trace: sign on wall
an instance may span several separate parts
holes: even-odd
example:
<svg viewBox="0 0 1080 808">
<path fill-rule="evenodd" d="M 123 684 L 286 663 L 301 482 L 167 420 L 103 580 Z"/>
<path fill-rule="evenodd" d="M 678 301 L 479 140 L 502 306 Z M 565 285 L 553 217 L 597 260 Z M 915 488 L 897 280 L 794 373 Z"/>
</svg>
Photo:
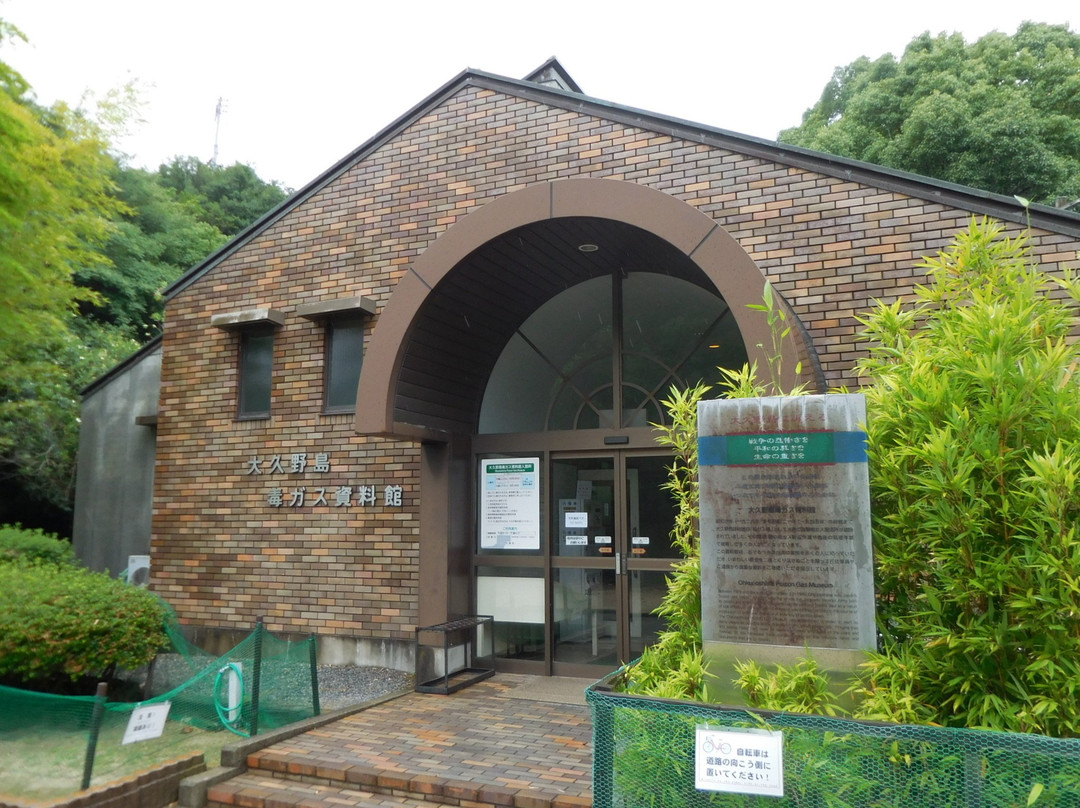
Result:
<svg viewBox="0 0 1080 808">
<path fill-rule="evenodd" d="M 315 485 L 294 485 L 285 487 L 274 485 L 267 490 L 265 501 L 270 507 L 279 508 L 322 507 L 340 508 L 345 507 L 373 507 L 380 504 L 389 508 L 400 508 L 403 504 L 403 486 L 394 484 L 380 486 L 373 484 L 356 484 L 350 481 L 335 485 L 322 482 Z M 330 455 L 325 453 L 310 454 L 304 450 L 287 455 L 276 454 L 265 458 L 256 456 L 250 458 L 245 464 L 245 476 L 303 476 L 308 474 L 325 475 L 332 471 Z"/>
<path fill-rule="evenodd" d="M 541 545 L 539 474 L 540 470 L 540 458 L 520 458 L 486 459 L 480 460 L 480 549 L 539 550 Z"/>
</svg>

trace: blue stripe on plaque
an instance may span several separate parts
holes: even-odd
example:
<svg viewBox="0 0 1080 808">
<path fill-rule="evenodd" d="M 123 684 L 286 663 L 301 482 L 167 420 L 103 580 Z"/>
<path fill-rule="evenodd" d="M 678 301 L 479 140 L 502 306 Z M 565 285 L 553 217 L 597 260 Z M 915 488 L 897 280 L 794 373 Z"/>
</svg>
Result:
<svg viewBox="0 0 1080 808">
<path fill-rule="evenodd" d="M 834 446 L 836 462 L 855 463 L 868 463 L 867 448 L 867 433 L 860 431 L 855 432 L 834 432 Z"/>
<path fill-rule="evenodd" d="M 867 463 L 866 433 L 861 431 L 845 432 L 759 433 L 698 437 L 699 465 L 711 466 L 803 465 L 807 464 L 826 465 L 838 463 Z"/>
<path fill-rule="evenodd" d="M 698 441 L 699 465 L 714 466 L 720 466 L 727 465 L 727 446 L 726 436 L 701 436 Z"/>
</svg>

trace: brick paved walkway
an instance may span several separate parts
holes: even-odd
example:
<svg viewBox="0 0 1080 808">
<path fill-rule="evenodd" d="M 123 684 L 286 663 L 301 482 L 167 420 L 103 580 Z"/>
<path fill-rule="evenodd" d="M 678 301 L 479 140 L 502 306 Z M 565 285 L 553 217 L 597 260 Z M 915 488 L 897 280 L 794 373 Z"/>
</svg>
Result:
<svg viewBox="0 0 1080 808">
<path fill-rule="evenodd" d="M 533 677 L 502 674 L 447 696 L 411 693 L 283 741 L 254 754 L 260 768 L 282 770 L 315 765 L 326 770 L 353 767 L 415 777 L 419 775 L 489 785 L 513 791 L 534 790 L 539 794 L 591 799 L 591 724 L 588 707 L 515 698 L 512 694 L 517 687 L 527 688 Z"/>
</svg>

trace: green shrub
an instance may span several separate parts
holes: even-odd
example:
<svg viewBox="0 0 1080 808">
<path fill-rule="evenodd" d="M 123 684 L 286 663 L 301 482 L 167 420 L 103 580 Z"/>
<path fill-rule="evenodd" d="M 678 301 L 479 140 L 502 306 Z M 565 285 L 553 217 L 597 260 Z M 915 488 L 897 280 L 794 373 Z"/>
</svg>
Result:
<svg viewBox="0 0 1080 808">
<path fill-rule="evenodd" d="M 1080 736 L 1080 372 L 1080 341 L 1075 340 L 1080 283 L 1071 277 L 1055 280 L 1033 264 L 1025 238 L 1006 239 L 999 224 L 975 220 L 946 250 L 925 262 L 930 282 L 917 290 L 915 304 L 881 304 L 862 320 L 870 345 L 868 358 L 858 365 L 866 387 L 878 620 L 883 647 L 868 656 L 863 676 L 850 689 L 858 718 Z M 663 610 L 671 630 L 623 676 L 625 689 L 642 694 L 706 698 L 697 677 L 685 675 L 700 668 L 700 622 L 692 619 L 698 600 L 696 458 L 687 435 L 694 435 L 697 390 L 671 398 L 672 427 L 662 440 L 680 456 L 671 488 L 685 511 L 676 536 L 688 559 L 672 576 Z M 771 673 L 751 664 L 739 669 L 740 684 L 752 702 L 792 709 L 835 710 L 809 660 Z M 770 361 L 771 386 L 759 384 L 754 367 L 723 373 L 730 397 L 775 393 L 780 370 Z M 784 319 L 774 312 L 769 318 L 776 356 Z"/>
<path fill-rule="evenodd" d="M 913 305 L 880 305 L 864 320 L 872 351 L 859 370 L 871 382 L 866 388 L 879 625 L 884 647 L 868 662 L 860 716 L 1074 736 L 1080 734 L 1080 378 L 1080 346 L 1071 338 L 1080 286 L 1071 280 L 1056 281 L 1033 264 L 1025 238 L 1005 239 L 998 224 L 973 221 L 948 249 L 926 263 L 931 277 Z"/>
<path fill-rule="evenodd" d="M 24 529 L 18 524 L 13 525 L 0 525 L 0 563 L 20 559 L 35 560 L 60 565 L 74 565 L 76 561 L 71 543 L 52 534 L 45 533 L 39 529 Z"/>
<path fill-rule="evenodd" d="M 838 703 L 837 695 L 831 690 L 828 675 L 810 654 L 790 666 L 776 664 L 773 670 L 767 670 L 753 659 L 735 662 L 735 670 L 738 675 L 735 683 L 743 693 L 749 706 L 769 710 L 824 715 L 836 717 L 845 713 Z"/>
<path fill-rule="evenodd" d="M 151 592 L 124 584 L 103 574 L 76 567 L 19 562 L 0 564 L 0 678 L 8 682 L 58 686 L 90 676 L 108 680 L 119 669 L 135 669 L 150 662 L 166 640 L 163 628 L 166 609 Z"/>
</svg>

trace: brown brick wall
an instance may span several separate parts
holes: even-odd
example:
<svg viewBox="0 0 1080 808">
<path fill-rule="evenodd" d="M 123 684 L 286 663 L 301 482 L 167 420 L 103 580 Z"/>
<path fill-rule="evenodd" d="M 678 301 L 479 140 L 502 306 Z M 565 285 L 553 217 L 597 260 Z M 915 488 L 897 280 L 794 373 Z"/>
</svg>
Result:
<svg viewBox="0 0 1080 808">
<path fill-rule="evenodd" d="M 360 294 L 385 304 L 409 263 L 462 216 L 500 195 L 541 182 L 573 177 L 615 178 L 651 186 L 695 206 L 731 233 L 791 303 L 813 340 L 829 385 L 854 384 L 856 314 L 868 309 L 873 299 L 903 296 L 923 277 L 917 262 L 948 243 L 971 216 L 966 211 L 569 111 L 475 87 L 466 87 L 300 204 L 172 299 L 167 307 L 153 538 L 154 584 L 188 622 L 213 626 L 246 626 L 265 613 L 270 629 L 407 640 L 416 621 L 418 554 L 418 446 L 352 435 L 352 417 L 321 415 L 323 339 L 320 327 L 293 314 L 297 304 Z M 257 306 L 282 310 L 288 318 L 276 341 L 272 417 L 265 421 L 235 421 L 237 335 L 209 327 L 212 314 Z M 277 476 L 283 489 L 378 484 L 381 501 L 375 507 L 268 507 L 269 477 L 244 474 L 248 460 L 300 452 L 330 454 L 331 473 Z M 1036 250 L 1052 269 L 1075 262 L 1077 240 L 1036 231 Z M 403 485 L 403 508 L 383 507 L 382 486 Z"/>
</svg>

